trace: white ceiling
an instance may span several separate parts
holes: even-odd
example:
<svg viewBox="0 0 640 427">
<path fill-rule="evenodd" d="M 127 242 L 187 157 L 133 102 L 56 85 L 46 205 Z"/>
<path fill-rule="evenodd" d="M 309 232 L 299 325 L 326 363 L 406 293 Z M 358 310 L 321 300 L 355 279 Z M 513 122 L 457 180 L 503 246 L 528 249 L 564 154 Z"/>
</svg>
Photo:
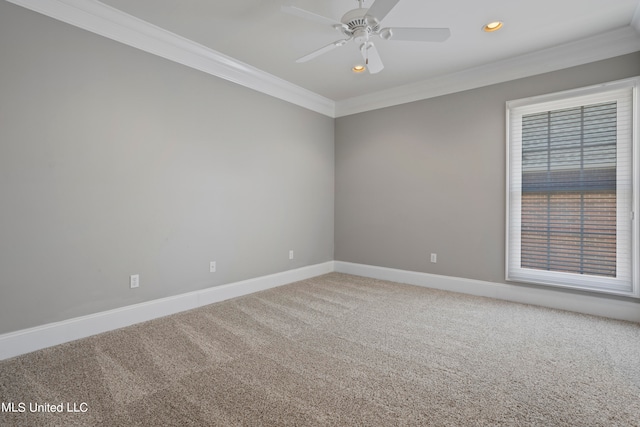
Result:
<svg viewBox="0 0 640 427">
<path fill-rule="evenodd" d="M 376 75 L 352 73 L 351 66 L 363 62 L 356 43 L 350 43 L 306 63 L 295 63 L 296 59 L 331 42 L 345 38 L 340 32 L 328 26 L 283 13 L 280 6 L 288 3 L 338 21 L 347 10 L 359 7 L 356 0 L 101 0 L 107 4 L 331 99 L 341 100 L 501 60 L 629 26 L 639 4 L 639 0 L 400 0 L 383 21 L 383 27 L 450 27 L 452 36 L 444 43 L 409 42 L 375 39 L 376 45 L 386 68 Z M 495 19 L 505 21 L 504 29 L 495 33 L 486 33 L 480 30 L 484 24 Z M 374 0 L 367 0 L 363 6 L 370 7 Z"/>
<path fill-rule="evenodd" d="M 452 36 L 444 43 L 412 42 L 374 39 L 385 67 L 379 74 L 353 73 L 350 67 L 362 61 L 356 42 L 352 42 L 305 63 L 295 63 L 296 59 L 345 36 L 333 28 L 284 13 L 281 8 L 287 3 L 339 21 L 346 11 L 359 7 L 355 0 L 7 0 L 80 27 L 304 106 L 329 115 L 338 116 L 553 70 L 640 50 L 640 0 L 401 0 L 382 21 L 382 27 L 449 27 Z M 485 33 L 480 29 L 484 24 L 495 19 L 505 21 L 504 29 L 494 33 Z M 178 50 L 196 52 L 199 57 L 185 60 Z M 224 71 L 211 71 L 212 65 L 201 65 L 207 61 L 217 63 Z M 374 0 L 367 0 L 363 7 L 370 7 Z M 308 103 L 301 98 L 315 98 Z"/>
</svg>

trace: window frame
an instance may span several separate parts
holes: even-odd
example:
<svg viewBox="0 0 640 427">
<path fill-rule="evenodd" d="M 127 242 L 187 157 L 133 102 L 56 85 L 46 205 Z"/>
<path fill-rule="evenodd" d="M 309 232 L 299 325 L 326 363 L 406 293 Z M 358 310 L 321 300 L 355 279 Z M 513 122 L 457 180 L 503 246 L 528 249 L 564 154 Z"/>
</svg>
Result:
<svg viewBox="0 0 640 427">
<path fill-rule="evenodd" d="M 506 194 L 505 277 L 507 281 L 537 284 L 631 297 L 640 298 L 639 268 L 640 242 L 638 219 L 640 192 L 639 156 L 640 147 L 638 127 L 640 112 L 638 105 L 638 89 L 640 85 L 640 76 L 627 79 L 576 89 L 509 101 L 506 102 Z M 604 96 L 625 90 L 631 92 L 631 130 L 630 153 L 631 181 L 629 213 L 619 212 L 618 217 L 619 221 L 625 215 L 630 215 L 630 241 L 629 280 L 623 283 L 621 279 L 582 274 L 549 271 L 520 267 L 520 253 L 521 235 L 520 231 L 521 211 L 522 186 L 521 182 L 522 152 L 512 147 L 512 132 L 521 132 L 522 122 L 512 127 L 512 116 L 516 118 L 539 111 L 551 111 L 594 103 L 590 98 L 596 96 Z M 520 173 L 519 186 L 515 177 Z M 513 158 L 520 156 L 515 164 Z M 617 246 L 616 253 L 620 256 Z M 517 232 L 513 234 L 512 227 Z"/>
</svg>

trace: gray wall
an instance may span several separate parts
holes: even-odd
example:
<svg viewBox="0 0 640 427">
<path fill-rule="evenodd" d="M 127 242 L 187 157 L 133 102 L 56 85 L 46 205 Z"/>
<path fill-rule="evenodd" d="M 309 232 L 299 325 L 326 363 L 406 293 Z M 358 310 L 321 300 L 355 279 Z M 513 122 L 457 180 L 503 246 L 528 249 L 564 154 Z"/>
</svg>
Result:
<svg viewBox="0 0 640 427">
<path fill-rule="evenodd" d="M 141 302 L 336 259 L 340 260 L 498 282 L 504 281 L 504 101 L 592 84 L 640 74 L 640 53 L 539 76 L 337 119 L 329 118 L 97 36 L 3 1 L 0 6 L 0 334 Z M 130 291 L 127 278 L 136 273 L 141 274 L 141 288 Z M 218 273 L 208 273 L 208 262 L 218 261 Z M 430 252 L 438 253 L 438 264 L 429 263 Z M 295 249 L 296 259 L 288 261 L 288 250 Z"/>
<path fill-rule="evenodd" d="M 505 101 L 580 87 L 640 75 L 640 52 L 564 70 L 421 101 L 340 118 L 336 120 L 336 191 L 335 256 L 336 260 L 458 277 L 504 283 L 505 231 Z M 430 253 L 438 253 L 438 263 L 432 264 L 429 260 Z"/>
<path fill-rule="evenodd" d="M 8 332 L 145 301 L 332 260 L 334 224 L 334 120 L 287 103 L 145 53 L 1 1 L 0 14 L 0 333 Z M 140 273 L 141 288 L 129 290 L 129 275 Z M 217 260 L 218 272 L 211 275 L 208 270 L 210 261 Z M 295 249 L 295 260 L 288 260 L 288 250 Z"/>
</svg>

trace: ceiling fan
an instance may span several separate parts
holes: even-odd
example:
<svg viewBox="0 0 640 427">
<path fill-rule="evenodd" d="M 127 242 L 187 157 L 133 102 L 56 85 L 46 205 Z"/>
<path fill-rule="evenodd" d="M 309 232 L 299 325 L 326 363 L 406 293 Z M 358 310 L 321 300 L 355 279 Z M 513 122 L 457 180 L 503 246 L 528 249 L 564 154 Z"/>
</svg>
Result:
<svg viewBox="0 0 640 427">
<path fill-rule="evenodd" d="M 450 36 L 450 28 L 415 28 L 411 27 L 381 28 L 380 23 L 400 0 L 375 0 L 369 9 L 363 7 L 364 0 L 358 0 L 358 8 L 348 11 L 339 21 L 319 15 L 313 12 L 290 5 L 283 6 L 282 10 L 286 13 L 319 23 L 332 26 L 333 28 L 342 32 L 347 38 L 338 40 L 316 50 L 296 60 L 299 63 L 306 62 L 334 49 L 344 45 L 353 40 L 360 44 L 359 48 L 371 75 L 379 72 L 385 67 L 371 38 L 377 36 L 384 40 L 443 42 Z"/>
</svg>

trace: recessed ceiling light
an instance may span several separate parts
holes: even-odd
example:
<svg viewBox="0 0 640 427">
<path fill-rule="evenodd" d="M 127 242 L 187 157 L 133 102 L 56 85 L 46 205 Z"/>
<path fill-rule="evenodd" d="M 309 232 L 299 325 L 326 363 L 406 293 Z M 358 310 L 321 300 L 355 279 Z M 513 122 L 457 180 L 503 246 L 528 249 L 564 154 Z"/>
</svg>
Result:
<svg viewBox="0 0 640 427">
<path fill-rule="evenodd" d="M 483 26 L 483 31 L 488 32 L 493 32 L 498 30 L 502 28 L 503 26 L 503 22 L 499 21 L 493 21 Z"/>
<path fill-rule="evenodd" d="M 356 73 L 361 73 L 365 71 L 366 69 L 367 68 L 363 65 L 355 65 L 352 69 L 353 72 Z"/>
</svg>

